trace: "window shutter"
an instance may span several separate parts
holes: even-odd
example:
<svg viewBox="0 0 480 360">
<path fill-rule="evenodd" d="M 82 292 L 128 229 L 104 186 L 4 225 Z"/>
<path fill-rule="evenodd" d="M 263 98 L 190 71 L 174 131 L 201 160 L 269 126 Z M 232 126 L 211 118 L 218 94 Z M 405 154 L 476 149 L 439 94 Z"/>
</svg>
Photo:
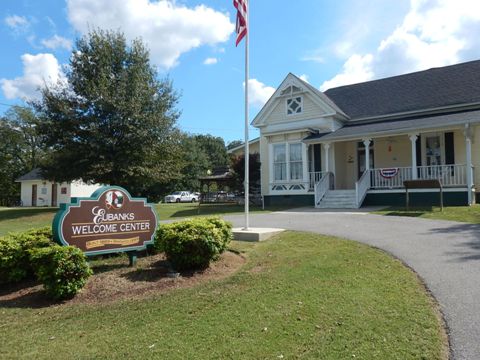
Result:
<svg viewBox="0 0 480 360">
<path fill-rule="evenodd" d="M 452 132 L 447 132 L 449 133 L 445 133 L 445 164 L 449 165 L 453 165 L 455 163 L 454 144 L 454 133 Z"/>
<path fill-rule="evenodd" d="M 416 142 L 416 158 L 417 166 L 422 166 L 422 160 L 421 143 L 421 136 L 418 136 Z"/>
</svg>

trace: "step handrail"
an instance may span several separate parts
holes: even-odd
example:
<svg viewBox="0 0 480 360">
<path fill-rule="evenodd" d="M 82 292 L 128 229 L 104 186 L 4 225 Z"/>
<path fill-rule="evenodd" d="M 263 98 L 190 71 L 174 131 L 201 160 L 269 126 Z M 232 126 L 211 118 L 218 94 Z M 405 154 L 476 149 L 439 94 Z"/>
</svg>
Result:
<svg viewBox="0 0 480 360">
<path fill-rule="evenodd" d="M 370 171 L 369 169 L 364 171 L 364 172 L 360 178 L 356 183 L 355 185 L 356 197 L 356 205 L 359 209 L 361 205 L 366 196 L 368 190 L 370 189 L 371 185 L 371 180 Z"/>
<path fill-rule="evenodd" d="M 329 172 L 326 172 L 324 176 L 317 182 L 316 182 L 314 186 L 315 200 L 315 206 L 317 206 L 321 201 L 325 195 L 326 193 L 330 188 L 331 178 L 333 177 L 333 173 Z"/>
</svg>

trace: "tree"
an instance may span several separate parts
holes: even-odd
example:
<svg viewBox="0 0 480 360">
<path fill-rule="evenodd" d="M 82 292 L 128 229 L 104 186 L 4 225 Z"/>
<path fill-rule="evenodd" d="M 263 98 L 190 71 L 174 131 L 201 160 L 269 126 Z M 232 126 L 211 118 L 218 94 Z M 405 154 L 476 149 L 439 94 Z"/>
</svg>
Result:
<svg viewBox="0 0 480 360">
<path fill-rule="evenodd" d="M 227 150 L 230 150 L 239 146 L 243 145 L 245 143 L 241 140 L 234 140 L 230 142 L 229 142 L 226 147 Z"/>
<path fill-rule="evenodd" d="M 37 132 L 38 119 L 37 115 L 32 108 L 27 107 L 13 106 L 0 121 L 0 162 L 0 204 L 10 204 L 13 199 L 18 199 L 20 189 L 19 184 L 15 183 L 15 179 L 37 167 L 40 160 L 44 154 L 41 148 L 41 142 Z"/>
<path fill-rule="evenodd" d="M 232 158 L 232 169 L 234 174 L 232 187 L 237 191 L 244 192 L 245 166 L 245 157 L 243 153 L 242 155 L 238 156 Z M 260 185 L 260 170 L 261 166 L 259 154 L 254 152 L 253 154 L 249 154 L 249 190 L 251 194 L 253 191 L 258 189 Z"/>
<path fill-rule="evenodd" d="M 199 147 L 201 148 L 208 158 L 210 170 L 213 170 L 214 168 L 228 166 L 229 161 L 226 147 L 224 141 L 221 137 L 215 137 L 211 135 L 195 135 L 194 137 Z"/>
<path fill-rule="evenodd" d="M 70 181 L 76 179 L 98 183 L 124 186 L 133 193 L 142 194 L 156 183 L 165 183 L 178 176 L 182 165 L 181 156 L 180 132 L 175 125 L 180 113 L 176 109 L 178 96 L 168 79 L 158 80 L 156 71 L 150 63 L 148 51 L 142 41 L 137 39 L 128 44 L 122 32 L 94 30 L 82 38 L 77 40 L 64 81 L 42 90 L 42 99 L 36 105 L 44 119 L 39 129 L 47 146 L 51 149 L 50 155 L 42 165 L 43 172 L 49 178 L 58 181 Z"/>
</svg>

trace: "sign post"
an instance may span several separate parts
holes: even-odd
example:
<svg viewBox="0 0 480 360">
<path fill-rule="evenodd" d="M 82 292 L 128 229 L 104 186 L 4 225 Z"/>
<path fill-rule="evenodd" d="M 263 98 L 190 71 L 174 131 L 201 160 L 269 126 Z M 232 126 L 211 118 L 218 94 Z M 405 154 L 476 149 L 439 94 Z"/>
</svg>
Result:
<svg viewBox="0 0 480 360">
<path fill-rule="evenodd" d="M 53 233 L 55 241 L 61 245 L 78 247 L 88 256 L 120 252 L 126 252 L 129 256 L 131 267 L 135 264 L 137 251 L 144 250 L 148 245 L 153 243 L 158 221 L 153 205 L 147 203 L 145 198 L 134 198 L 123 188 L 115 186 L 107 186 L 99 189 L 93 193 L 91 197 L 83 198 L 73 198 L 70 204 L 61 204 L 60 209 L 55 216 L 53 222 Z"/>
</svg>

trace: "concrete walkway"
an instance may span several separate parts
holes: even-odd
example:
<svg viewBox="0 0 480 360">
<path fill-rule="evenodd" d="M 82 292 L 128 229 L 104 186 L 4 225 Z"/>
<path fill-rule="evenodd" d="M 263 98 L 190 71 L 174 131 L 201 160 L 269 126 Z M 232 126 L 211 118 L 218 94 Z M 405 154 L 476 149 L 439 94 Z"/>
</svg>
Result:
<svg viewBox="0 0 480 360">
<path fill-rule="evenodd" d="M 276 227 L 302 231 L 307 231 L 347 238 L 380 248 L 392 254 L 406 263 L 420 275 L 439 303 L 444 314 L 450 334 L 452 358 L 456 360 L 463 359 L 473 360 L 480 359 L 480 225 L 404 217 L 390 217 L 359 212 L 317 211 L 299 209 L 297 210 L 250 215 L 250 227 Z M 233 222 L 235 226 L 243 226 L 243 215 L 231 215 L 224 218 Z"/>
</svg>

